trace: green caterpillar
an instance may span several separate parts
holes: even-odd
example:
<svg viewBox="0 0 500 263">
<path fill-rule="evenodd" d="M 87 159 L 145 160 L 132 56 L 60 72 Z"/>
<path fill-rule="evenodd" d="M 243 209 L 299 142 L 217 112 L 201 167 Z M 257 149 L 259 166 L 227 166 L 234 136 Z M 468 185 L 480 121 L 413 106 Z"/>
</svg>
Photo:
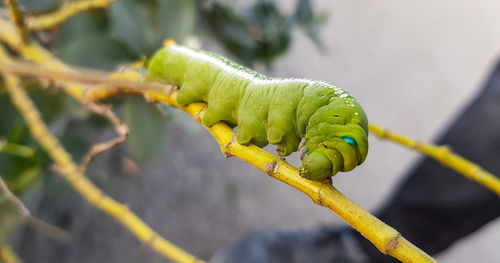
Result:
<svg viewBox="0 0 500 263">
<path fill-rule="evenodd" d="M 192 102 L 203 101 L 209 104 L 202 121 L 208 127 L 222 120 L 233 127 L 237 125 L 237 141 L 241 144 L 253 143 L 261 148 L 269 143 L 277 145 L 277 151 L 280 156 L 286 156 L 297 150 L 303 137 L 305 144 L 302 148 L 300 175 L 308 179 L 321 180 L 331 177 L 339 171 L 350 171 L 365 160 L 368 149 L 368 120 L 362 108 L 355 99 L 344 90 L 328 82 L 299 79 L 286 79 L 270 78 L 235 63 L 217 54 L 188 48 L 171 43 L 166 43 L 165 47 L 158 51 L 149 62 L 148 71 L 148 79 L 176 85 L 180 88 L 177 99 L 179 104 L 186 105 Z"/>
</svg>

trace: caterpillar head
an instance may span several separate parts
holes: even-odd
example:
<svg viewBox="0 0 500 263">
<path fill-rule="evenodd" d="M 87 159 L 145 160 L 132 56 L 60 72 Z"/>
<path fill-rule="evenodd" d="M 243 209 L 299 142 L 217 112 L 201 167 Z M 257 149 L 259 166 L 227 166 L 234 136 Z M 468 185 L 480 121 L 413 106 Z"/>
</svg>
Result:
<svg viewBox="0 0 500 263">
<path fill-rule="evenodd" d="M 368 124 L 366 116 L 364 112 L 355 99 L 347 95 L 346 96 L 334 97 L 330 98 L 328 104 L 318 109 L 311 117 L 308 122 L 305 135 L 305 145 L 302 149 L 303 153 L 302 156 L 303 162 L 300 168 L 300 175 L 306 178 L 314 180 L 322 180 L 330 177 L 341 171 L 350 171 L 365 160 L 368 150 L 368 142 L 367 138 L 368 130 Z"/>
</svg>

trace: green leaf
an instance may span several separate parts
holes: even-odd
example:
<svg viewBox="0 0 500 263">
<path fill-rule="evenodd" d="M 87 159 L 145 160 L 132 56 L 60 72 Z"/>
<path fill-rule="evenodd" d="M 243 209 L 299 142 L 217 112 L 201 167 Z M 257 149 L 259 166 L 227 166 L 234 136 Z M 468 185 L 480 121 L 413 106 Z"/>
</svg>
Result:
<svg viewBox="0 0 500 263">
<path fill-rule="evenodd" d="M 298 0 L 296 8 L 295 15 L 292 19 L 299 23 L 303 30 L 307 35 L 317 46 L 321 50 L 325 49 L 324 48 L 323 44 L 320 39 L 320 31 L 326 22 L 327 18 L 327 14 L 316 14 L 313 9 L 310 0 Z"/>
<path fill-rule="evenodd" d="M 37 84 L 28 87 L 30 97 L 32 98 L 40 112 L 43 117 L 43 120 L 48 124 L 52 123 L 55 119 L 65 112 L 67 108 L 66 101 L 68 98 L 68 96 L 62 92 L 58 91 L 43 89 Z"/>
<path fill-rule="evenodd" d="M 169 0 L 145 1 L 123 0 L 117 2 L 111 6 L 110 10 L 111 32 L 112 37 L 126 44 L 137 56 L 144 55 L 149 55 L 160 47 L 165 38 L 173 38 L 178 42 L 182 42 L 194 31 L 195 17 L 195 11 L 194 0 Z"/>
<path fill-rule="evenodd" d="M 41 168 L 40 166 L 35 164 L 36 165 L 30 166 L 32 167 L 27 167 L 20 173 L 16 175 L 15 180 L 7 181 L 6 182 L 9 188 L 12 192 L 17 194 L 21 192 L 31 185 L 41 174 Z"/>
<path fill-rule="evenodd" d="M 130 151 L 138 158 L 144 160 L 150 160 L 157 154 L 161 147 L 161 143 L 166 127 L 166 119 L 154 104 L 146 103 L 143 98 L 135 97 L 126 98 L 124 109 L 124 120 L 130 129 L 127 141 Z"/>
<path fill-rule="evenodd" d="M 107 34 L 106 26 L 105 11 L 99 9 L 95 9 L 89 11 L 78 14 L 70 18 L 63 23 L 60 29 L 60 32 L 57 36 L 57 44 L 64 44 L 68 42 L 73 42 L 75 38 L 86 36 L 92 36 L 96 34 Z"/>
<path fill-rule="evenodd" d="M 129 51 L 115 41 L 104 35 L 98 34 L 92 35 L 82 35 L 60 48 L 61 52 L 61 58 L 67 62 L 80 66 L 110 70 L 115 69 L 118 64 L 128 63 L 132 61 L 133 57 L 129 55 Z"/>
<path fill-rule="evenodd" d="M 122 1 L 119 1 L 112 5 L 110 9 L 111 21 L 111 36 L 116 39 L 123 42 L 137 54 L 143 54 L 147 51 L 148 39 L 146 39 L 145 32 L 151 27 L 145 26 L 145 23 L 148 19 L 148 13 L 146 8 L 145 10 L 144 5 L 135 3 L 129 0 Z"/>
<path fill-rule="evenodd" d="M 175 39 L 178 43 L 183 43 L 187 37 L 193 33 L 196 20 L 196 10 L 194 0 L 164 0 L 159 2 L 158 11 L 155 17 L 156 21 L 155 25 L 161 33 L 160 42 L 162 42 L 166 38 L 170 38 Z"/>
<path fill-rule="evenodd" d="M 20 125 L 24 122 L 23 121 L 20 116 L 16 109 L 15 109 L 11 103 L 10 98 L 7 94 L 0 94 L 0 134 L 4 135 L 8 133 L 12 126 Z"/>
<path fill-rule="evenodd" d="M 8 142 L 7 140 L 1 139 L 0 140 L 0 153 L 9 153 L 24 158 L 33 158 L 35 154 L 35 150 L 31 147 L 19 144 Z"/>
</svg>

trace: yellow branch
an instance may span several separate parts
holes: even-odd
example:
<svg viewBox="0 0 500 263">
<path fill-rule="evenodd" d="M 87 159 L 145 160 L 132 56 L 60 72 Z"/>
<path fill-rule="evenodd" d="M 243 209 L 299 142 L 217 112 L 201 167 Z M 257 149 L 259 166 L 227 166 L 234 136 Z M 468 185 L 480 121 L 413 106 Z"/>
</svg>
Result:
<svg viewBox="0 0 500 263">
<path fill-rule="evenodd" d="M 64 22 L 70 17 L 87 10 L 95 8 L 105 8 L 115 0 L 84 0 L 80 1 L 64 2 L 63 6 L 58 10 L 52 13 L 42 15 L 34 16 L 27 17 L 27 26 L 30 30 L 45 29 L 53 27 Z"/>
<path fill-rule="evenodd" d="M 11 247 L 5 244 L 1 244 L 0 242 L 0 262 L 5 263 L 20 263 L 22 262 L 19 258 L 14 252 L 11 248 Z"/>
<path fill-rule="evenodd" d="M 300 177 L 297 170 L 278 157 L 267 152 L 253 145 L 243 146 L 234 141 L 234 134 L 231 128 L 223 123 L 219 123 L 211 127 L 206 127 L 216 139 L 220 145 L 224 154 L 237 156 L 279 180 L 284 182 L 308 195 L 316 203 L 328 207 L 361 233 L 375 245 L 378 249 L 399 259 L 404 262 L 433 262 L 433 259 L 407 241 L 395 230 L 385 224 L 355 204 L 336 189 L 330 185 L 308 180 Z M 203 115 L 207 104 L 201 103 L 193 103 L 184 108 L 176 103 L 176 93 L 169 94 L 158 89 L 148 90 L 148 85 L 138 82 L 129 82 L 123 81 L 122 84 L 127 84 L 129 88 L 135 85 L 138 91 L 140 86 L 144 85 L 142 95 L 151 101 L 159 101 L 181 109 L 189 113 L 199 122 Z M 87 93 L 93 93 L 89 97 L 102 99 L 106 96 L 98 96 L 94 94 L 112 94 L 103 92 L 109 88 L 101 86 L 87 91 Z M 130 80 L 142 80 L 143 76 L 136 71 L 121 71 Z M 73 92 L 73 94 L 83 94 L 86 92 Z M 124 89 L 122 93 L 127 92 L 131 89 Z M 84 78 L 76 77 L 76 79 L 83 80 Z M 55 72 L 54 76 L 61 75 Z M 71 86 L 78 88 L 82 86 Z M 27 74 L 27 70 L 22 73 Z"/>
<path fill-rule="evenodd" d="M 360 207 L 331 185 L 320 182 L 308 180 L 300 176 L 297 169 L 276 156 L 254 145 L 245 146 L 237 143 L 235 139 L 235 135 L 232 129 L 225 124 L 220 122 L 210 127 L 205 127 L 214 137 L 218 142 L 221 147 L 222 152 L 226 155 L 233 155 L 242 159 L 273 177 L 301 191 L 310 197 L 315 203 L 329 208 L 369 240 L 383 253 L 388 254 L 404 262 L 435 262 L 434 259 L 402 237 L 398 232 L 375 217 L 365 210 Z M 155 101 L 159 101 L 181 109 L 193 116 L 194 120 L 198 122 L 202 118 L 207 105 L 203 103 L 192 103 L 185 107 L 178 105 L 175 100 L 176 92 L 169 97 L 167 94 L 156 91 L 149 91 L 144 93 L 145 98 Z"/>
<path fill-rule="evenodd" d="M 69 154 L 64 149 L 59 142 L 48 130 L 46 126 L 41 119 L 40 115 L 34 104 L 23 89 L 20 86 L 20 82 L 18 78 L 9 74 L 3 73 L 6 90 L 10 93 L 12 102 L 16 106 L 26 122 L 32 135 L 42 146 L 56 164 L 58 168 L 58 170 L 71 185 L 75 189 L 91 203 L 108 214 L 112 216 L 120 222 L 141 241 L 148 245 L 154 250 L 168 258 L 176 262 L 203 262 L 164 239 L 147 225 L 134 213 L 125 205 L 117 202 L 105 194 L 81 173 Z M 6 53 L 0 48 L 0 60 L 7 60 Z"/>
<path fill-rule="evenodd" d="M 395 142 L 408 148 L 416 150 L 436 160 L 444 165 L 449 167 L 457 172 L 474 181 L 486 187 L 500 196 L 500 179 L 494 175 L 486 171 L 478 165 L 456 154 L 447 146 L 438 146 L 422 143 L 413 138 L 396 133 L 391 132 L 384 128 L 370 122 L 369 128 L 370 132 L 382 139 L 386 139 Z"/>
<path fill-rule="evenodd" d="M 434 259 L 402 237 L 398 232 L 375 217 L 357 205 L 332 186 L 320 182 L 312 181 L 303 178 L 298 174 L 298 170 L 279 158 L 253 145 L 245 146 L 239 144 L 233 140 L 234 136 L 232 129 L 223 123 L 219 123 L 207 128 L 220 144 L 224 154 L 237 156 L 277 179 L 303 192 L 311 198 L 313 202 L 329 208 L 369 240 L 382 252 L 390 255 L 404 262 L 435 262 Z M 38 45 L 31 45 L 18 49 L 24 56 L 53 71 L 60 71 L 65 72 L 73 70 L 59 61 Z M 184 107 L 177 104 L 175 99 L 176 93 L 170 94 L 156 90 L 149 90 L 141 92 L 147 100 L 159 101 L 181 109 L 192 115 L 195 121 L 199 121 L 203 115 L 206 104 L 202 103 L 194 103 Z M 64 86 L 66 92 L 79 100 L 91 99 L 96 100 L 103 99 L 121 90 L 115 88 L 111 90 L 105 86 L 99 86 L 89 89 L 79 84 L 61 82 Z M 143 76 L 135 71 L 123 71 L 114 76 L 128 80 L 143 81 Z M 2 34 L 2 22 L 0 19 L 0 38 L 12 45 L 16 48 L 15 44 L 19 40 L 14 36 Z M 126 93 L 130 89 L 126 89 L 121 93 Z"/>
</svg>

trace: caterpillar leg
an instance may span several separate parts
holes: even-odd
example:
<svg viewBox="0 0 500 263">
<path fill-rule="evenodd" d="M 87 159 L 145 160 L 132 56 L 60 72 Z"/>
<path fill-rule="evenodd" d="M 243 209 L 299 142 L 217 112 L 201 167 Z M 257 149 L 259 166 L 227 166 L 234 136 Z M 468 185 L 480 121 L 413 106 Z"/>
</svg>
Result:
<svg viewBox="0 0 500 263">
<path fill-rule="evenodd" d="M 180 105 L 184 106 L 190 103 L 200 101 L 204 101 L 203 98 L 204 98 L 203 94 L 200 94 L 200 93 L 196 87 L 196 83 L 191 82 L 187 82 L 182 85 L 178 93 L 177 97 L 177 101 Z"/>
<path fill-rule="evenodd" d="M 274 92 L 269 111 L 267 136 L 270 143 L 279 145 L 277 151 L 280 156 L 286 156 L 297 150 L 300 140 L 296 125 L 296 107 L 302 95 L 303 84 L 292 85 L 288 84 L 281 86 L 278 84 L 274 91 Z"/>
<path fill-rule="evenodd" d="M 242 99 L 238 111 L 238 124 L 237 139 L 238 143 L 243 144 L 253 143 L 259 147 L 265 147 L 268 143 L 266 130 L 268 114 L 271 98 L 268 94 L 265 87 L 256 86 L 252 84 L 249 84 L 246 89 L 245 94 Z M 254 102 L 258 99 L 258 103 Z"/>
<path fill-rule="evenodd" d="M 217 78 L 220 73 L 220 70 L 213 69 L 210 64 L 202 61 L 191 59 L 187 64 L 187 68 L 184 77 L 184 83 L 181 85 L 179 93 L 178 92 L 177 102 L 182 105 L 186 105 L 192 102 L 203 101 L 207 101 L 209 92 Z"/>
<path fill-rule="evenodd" d="M 203 125 L 210 126 L 220 121 L 224 121 L 234 127 L 237 123 L 238 120 L 237 111 L 240 101 L 243 96 L 246 87 L 249 83 L 249 81 L 237 77 L 225 72 L 221 72 L 213 84 L 212 87 L 208 93 L 208 108 L 203 119 Z"/>
<path fill-rule="evenodd" d="M 287 156 L 292 153 L 296 151 L 297 151 L 298 147 L 300 143 L 300 138 L 294 133 L 286 133 L 282 138 L 281 142 L 277 144 L 277 151 L 280 156 Z"/>
<path fill-rule="evenodd" d="M 312 152 L 304 157 L 303 162 L 299 169 L 299 172 L 302 177 L 313 180 L 322 180 L 328 178 L 342 170 L 343 166 L 343 158 L 339 151 L 335 149 L 329 149 L 324 146 L 320 146 Z"/>
</svg>

